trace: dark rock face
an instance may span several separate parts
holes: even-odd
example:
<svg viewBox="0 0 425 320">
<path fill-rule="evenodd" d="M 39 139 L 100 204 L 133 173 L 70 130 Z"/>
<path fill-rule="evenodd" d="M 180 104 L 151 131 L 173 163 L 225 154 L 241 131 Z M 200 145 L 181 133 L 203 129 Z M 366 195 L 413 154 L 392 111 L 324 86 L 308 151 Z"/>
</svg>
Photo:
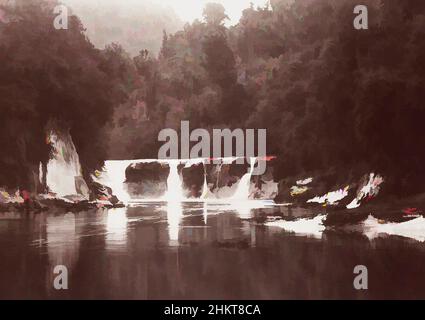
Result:
<svg viewBox="0 0 425 320">
<path fill-rule="evenodd" d="M 229 187 L 238 182 L 241 178 L 243 176 L 247 173 L 249 169 L 249 165 L 245 163 L 246 164 L 237 164 L 235 161 L 230 164 L 206 164 L 207 178 L 207 182 L 209 185 L 213 185 L 213 189 L 217 188 L 221 188 L 227 186 Z"/>
<path fill-rule="evenodd" d="M 163 165 L 159 163 L 140 163 L 131 165 L 126 170 L 126 183 L 129 194 L 133 197 L 161 197 L 167 190 L 167 179 L 169 175 L 170 169 L 167 165 Z"/>
<path fill-rule="evenodd" d="M 191 198 L 196 198 L 201 196 L 203 188 L 204 180 L 204 164 L 197 164 L 191 166 L 187 168 L 182 167 L 181 172 L 183 183 L 183 187 L 185 191 L 185 196 Z"/>
<path fill-rule="evenodd" d="M 196 198 L 201 196 L 203 189 L 204 179 L 204 175 L 206 172 L 207 179 L 207 183 L 211 191 L 216 188 L 229 187 L 238 182 L 242 176 L 248 172 L 249 168 L 249 164 L 237 164 L 234 162 L 230 164 L 201 164 L 195 164 L 186 168 L 182 165 L 181 171 L 179 166 L 179 172 L 181 172 L 183 182 L 183 187 L 186 193 L 185 196 L 191 198 Z"/>
<path fill-rule="evenodd" d="M 255 175 L 251 177 L 251 181 L 254 185 L 254 190 L 252 196 L 255 199 L 273 199 L 277 196 L 278 192 L 278 186 L 277 181 L 274 180 L 274 171 L 272 166 L 268 165 L 266 171 L 263 175 Z M 276 188 L 270 188 L 270 183 L 276 184 Z"/>
<path fill-rule="evenodd" d="M 167 165 L 163 165 L 159 163 L 140 163 L 134 164 L 129 166 L 126 170 L 126 181 L 127 183 L 147 181 L 166 181 L 170 171 L 169 167 Z"/>
<path fill-rule="evenodd" d="M 89 201 L 94 201 L 103 198 L 107 198 L 111 197 L 113 193 L 111 188 L 108 187 L 104 185 L 93 181 L 91 184 L 92 190 L 92 194 L 91 192 Z"/>
</svg>

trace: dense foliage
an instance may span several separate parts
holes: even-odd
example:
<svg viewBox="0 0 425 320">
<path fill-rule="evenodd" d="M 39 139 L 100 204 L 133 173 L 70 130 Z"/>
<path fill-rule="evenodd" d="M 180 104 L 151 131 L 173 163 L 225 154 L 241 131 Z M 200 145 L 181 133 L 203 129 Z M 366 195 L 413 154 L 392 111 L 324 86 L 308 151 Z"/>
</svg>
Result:
<svg viewBox="0 0 425 320">
<path fill-rule="evenodd" d="M 276 178 L 318 175 L 336 176 L 330 183 L 347 183 L 370 171 L 378 171 L 386 176 L 388 188 L 399 193 L 418 191 L 425 174 L 422 164 L 425 159 L 425 152 L 419 143 L 425 135 L 424 126 L 420 124 L 424 118 L 425 45 L 423 41 L 425 29 L 425 1 L 369 0 L 363 2 L 369 9 L 369 30 L 357 30 L 353 27 L 355 0 L 300 0 L 294 1 L 274 0 L 269 7 L 246 9 L 238 25 L 229 29 L 222 26 L 226 15 L 219 5 L 206 8 L 204 22 L 197 21 L 172 35 L 164 35 L 162 50 L 157 60 L 151 56 L 150 67 L 148 82 L 153 96 L 145 100 L 148 112 L 145 119 L 129 129 L 128 122 L 121 119 L 122 130 L 136 134 L 138 141 L 150 141 L 151 146 L 145 149 L 146 143 L 128 145 L 128 156 L 155 156 L 155 133 L 163 127 L 178 126 L 179 119 L 190 119 L 192 127 L 268 128 L 268 152 L 279 156 Z"/>
<path fill-rule="evenodd" d="M 363 0 L 369 11 L 369 30 L 357 30 L 353 27 L 355 0 L 275 0 L 263 8 L 246 8 L 238 25 L 227 29 L 224 25 L 226 15 L 221 5 L 210 5 L 205 8 L 203 21 L 196 21 L 173 34 L 163 33 L 162 48 L 158 57 L 140 47 L 140 54 L 132 59 L 119 44 L 110 45 L 102 51 L 96 50 L 85 37 L 79 20 L 73 16 L 71 29 L 68 33 L 52 30 L 49 16 L 38 8 L 18 10 L 14 22 L 0 25 L 0 53 L 2 63 L 0 67 L 1 131 L 2 151 L 0 166 L 10 168 L 6 182 L 18 184 L 25 180 L 25 163 L 34 164 L 49 157 L 42 132 L 50 119 L 56 119 L 70 129 L 78 150 L 88 170 L 98 167 L 103 158 L 131 158 L 156 157 L 158 149 L 157 133 L 165 127 L 179 128 L 180 120 L 190 120 L 191 128 L 268 128 L 268 152 L 278 157 L 275 178 L 327 175 L 332 183 L 348 183 L 369 171 L 377 171 L 386 177 L 388 189 L 400 194 L 422 191 L 422 181 L 425 177 L 425 149 L 420 145 L 425 133 L 422 122 L 425 117 L 425 2 L 421 0 Z M 103 152 L 102 141 L 108 141 L 108 156 Z M 127 97 L 124 103 L 117 103 L 122 97 Z M 107 122 L 112 111 L 114 120 Z"/>
<path fill-rule="evenodd" d="M 9 187 L 19 187 L 34 190 L 37 186 L 38 169 L 40 161 L 45 165 L 50 157 L 51 147 L 48 138 L 49 129 L 65 134 L 70 133 L 78 151 L 83 169 L 83 174 L 89 181 L 90 173 L 95 169 L 100 169 L 106 156 L 105 144 L 102 129 L 112 114 L 113 106 L 123 101 L 125 93 L 117 83 L 121 81 L 119 67 L 114 68 L 113 58 L 93 47 L 84 34 L 84 29 L 77 17 L 70 17 L 68 30 L 56 30 L 53 25 L 55 15 L 52 8 L 54 2 L 27 1 L 22 5 L 1 7 L 3 20 L 0 24 L 0 142 L 1 147 L 0 162 L 1 171 L 0 184 Z"/>
</svg>

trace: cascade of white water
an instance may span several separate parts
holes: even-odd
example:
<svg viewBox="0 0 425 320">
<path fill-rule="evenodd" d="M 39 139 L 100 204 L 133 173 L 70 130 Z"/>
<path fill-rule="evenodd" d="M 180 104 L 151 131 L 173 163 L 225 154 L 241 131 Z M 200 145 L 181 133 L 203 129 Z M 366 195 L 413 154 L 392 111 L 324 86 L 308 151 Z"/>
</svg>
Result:
<svg viewBox="0 0 425 320">
<path fill-rule="evenodd" d="M 107 177 L 101 180 L 102 183 L 111 188 L 113 193 L 118 199 L 124 203 L 128 203 L 131 198 L 127 191 L 124 184 L 126 179 L 125 171 L 129 164 L 129 161 L 106 161 L 104 166 L 107 173 Z"/>
<path fill-rule="evenodd" d="M 203 164 L 204 172 L 204 180 L 202 194 L 201 193 L 200 199 L 202 199 L 206 198 L 206 197 L 208 193 L 208 192 L 207 175 L 205 163 Z"/>
<path fill-rule="evenodd" d="M 254 157 L 250 158 L 250 167 L 249 172 L 244 175 L 240 180 L 238 184 L 237 189 L 235 193 L 232 197 L 233 200 L 248 200 L 249 198 L 250 181 L 251 179 L 255 164 L 257 160 Z"/>
<path fill-rule="evenodd" d="M 60 197 L 77 194 L 75 179 L 76 177 L 81 176 L 81 167 L 76 149 L 69 134 L 65 134 L 60 136 L 52 132 L 49 137 L 51 143 L 54 151 L 53 152 L 54 156 L 49 161 L 47 165 L 46 180 L 49 189 Z"/>
<path fill-rule="evenodd" d="M 167 190 L 163 197 L 156 200 L 169 201 L 183 201 L 187 200 L 184 195 L 182 178 L 178 171 L 179 165 L 184 165 L 185 168 L 203 163 L 204 169 L 204 180 L 201 194 L 199 199 L 218 199 L 225 198 L 229 200 L 249 200 L 250 182 L 257 159 L 256 157 L 249 158 L 250 166 L 249 171 L 242 177 L 237 185 L 232 186 L 232 188 L 226 187 L 218 188 L 217 185 L 213 194 L 209 189 L 207 181 L 207 172 L 206 167 L 207 159 L 171 160 L 150 159 L 128 160 L 114 160 L 105 162 L 105 170 L 99 177 L 93 177 L 95 180 L 111 188 L 114 195 L 125 204 L 131 201 L 131 197 L 125 186 L 126 176 L 126 169 L 129 165 L 133 165 L 141 163 L 158 163 L 169 166 L 170 170 L 167 179 Z M 233 158 L 222 158 L 223 162 L 216 167 L 217 181 L 218 186 L 222 164 L 230 164 L 236 160 Z"/>
<path fill-rule="evenodd" d="M 202 194 L 201 193 L 200 199 L 205 199 L 207 197 L 208 191 L 208 186 L 207 182 L 206 175 L 204 175 L 204 181 L 203 185 Z"/>
<path fill-rule="evenodd" d="M 217 166 L 216 173 L 217 175 L 216 180 L 216 184 L 215 188 L 218 189 L 219 187 L 219 180 L 220 176 L 223 163 L 221 163 Z"/>
<path fill-rule="evenodd" d="M 168 201 L 179 201 L 183 200 L 183 191 L 182 182 L 180 178 L 180 176 L 178 172 L 178 166 L 180 162 L 177 160 L 170 160 L 169 163 L 170 171 L 169 175 L 167 179 L 167 191 L 165 195 L 164 199 Z"/>
</svg>

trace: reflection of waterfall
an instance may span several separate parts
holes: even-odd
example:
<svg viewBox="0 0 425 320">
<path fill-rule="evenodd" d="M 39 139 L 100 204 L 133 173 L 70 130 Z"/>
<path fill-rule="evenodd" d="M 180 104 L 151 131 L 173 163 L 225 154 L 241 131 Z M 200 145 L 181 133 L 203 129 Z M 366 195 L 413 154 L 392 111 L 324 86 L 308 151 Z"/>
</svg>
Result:
<svg viewBox="0 0 425 320">
<path fill-rule="evenodd" d="M 172 200 L 167 202 L 167 215 L 168 229 L 170 244 L 171 245 L 177 244 L 179 232 L 179 227 L 183 214 L 182 204 L 180 201 Z"/>
<path fill-rule="evenodd" d="M 74 267 L 78 260 L 80 244 L 77 234 L 77 227 L 75 215 L 72 213 L 68 213 L 62 216 L 48 216 L 46 220 L 46 243 L 50 266 L 48 269 L 48 281 L 46 285 L 49 291 L 52 289 L 53 277 L 55 276 L 52 271 L 57 265 L 62 265 L 66 266 L 68 270 L 68 274 L 71 274 Z"/>
<path fill-rule="evenodd" d="M 169 165 L 170 170 L 169 175 L 167 179 L 167 191 L 164 197 L 165 200 L 168 201 L 167 206 L 167 216 L 169 235 L 170 244 L 173 245 L 178 241 L 179 229 L 180 222 L 183 214 L 182 211 L 183 190 L 182 183 L 180 176 L 178 172 L 178 166 L 180 162 L 177 160 L 170 160 Z"/>
<path fill-rule="evenodd" d="M 208 218 L 208 213 L 207 204 L 205 201 L 203 204 L 203 213 L 204 223 L 206 226 Z"/>
<path fill-rule="evenodd" d="M 46 220 L 46 239 L 49 257 L 53 265 L 57 265 L 62 264 L 66 265 L 70 268 L 76 261 L 78 257 L 79 241 L 78 237 L 76 235 L 76 221 L 74 213 L 68 213 L 62 216 L 49 216 Z"/>
<path fill-rule="evenodd" d="M 164 199 L 168 201 L 181 201 L 183 198 L 183 191 L 182 182 L 179 175 L 178 170 L 179 161 L 175 160 L 170 160 L 169 164 L 170 170 L 169 175 L 167 179 L 167 191 L 165 195 Z"/>
<path fill-rule="evenodd" d="M 126 246 L 127 240 L 127 224 L 128 220 L 126 214 L 126 208 L 116 208 L 108 210 L 107 217 L 106 230 L 107 228 L 106 245 L 107 247 L 122 246 Z"/>
<path fill-rule="evenodd" d="M 249 172 L 244 175 L 240 180 L 236 191 L 232 198 L 234 200 L 245 200 L 249 199 L 249 195 L 250 183 L 252 175 L 256 161 L 256 158 L 250 158 L 250 167 Z"/>
</svg>

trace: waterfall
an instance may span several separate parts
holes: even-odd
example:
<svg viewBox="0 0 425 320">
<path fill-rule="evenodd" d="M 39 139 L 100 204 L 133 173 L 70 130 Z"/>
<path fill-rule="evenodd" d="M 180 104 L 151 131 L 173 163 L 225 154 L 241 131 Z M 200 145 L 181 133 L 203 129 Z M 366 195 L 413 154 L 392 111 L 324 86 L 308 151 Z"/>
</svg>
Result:
<svg viewBox="0 0 425 320">
<path fill-rule="evenodd" d="M 167 179 L 167 191 L 164 197 L 165 200 L 170 201 L 179 201 L 183 200 L 183 191 L 182 182 L 180 178 L 180 176 L 178 172 L 178 166 L 180 162 L 181 161 L 175 160 L 170 160 L 169 163 L 170 171 L 169 175 Z"/>
<path fill-rule="evenodd" d="M 254 157 L 250 158 L 250 167 L 249 172 L 244 175 L 240 180 L 238 184 L 237 189 L 235 193 L 232 198 L 234 200 L 248 200 L 249 198 L 250 181 L 251 179 L 255 164 L 257 160 Z"/>
<path fill-rule="evenodd" d="M 208 191 L 208 187 L 206 175 L 204 175 L 204 180 L 202 193 L 200 197 L 200 199 L 205 199 L 207 196 L 209 189 Z"/>
<path fill-rule="evenodd" d="M 170 170 L 167 180 L 167 191 L 162 200 L 171 201 L 179 201 L 183 200 L 183 188 L 181 179 L 178 170 L 179 160 L 172 160 L 162 161 L 155 159 L 144 159 L 140 160 L 111 160 L 105 162 L 104 171 L 98 178 L 94 177 L 94 180 L 111 188 L 114 195 L 116 195 L 120 201 L 126 204 L 132 199 L 125 187 L 126 175 L 126 169 L 130 164 L 147 163 L 158 162 L 165 163 L 169 166 Z"/>
<path fill-rule="evenodd" d="M 126 178 L 126 168 L 130 165 L 129 161 L 106 161 L 104 166 L 107 173 L 107 177 L 102 177 L 100 182 L 111 188 L 113 193 L 118 199 L 124 203 L 128 203 L 130 196 L 126 190 L 124 185 Z"/>
<path fill-rule="evenodd" d="M 113 193 L 121 201 L 126 204 L 131 201 L 131 197 L 125 185 L 126 177 L 126 167 L 142 163 L 158 163 L 169 167 L 169 173 L 166 181 L 167 185 L 167 189 L 164 195 L 154 199 L 144 199 L 148 201 L 177 201 L 179 202 L 189 200 L 185 198 L 184 193 L 183 180 L 178 166 L 182 165 L 186 168 L 198 164 L 203 163 L 204 167 L 204 176 L 202 190 L 199 200 L 216 199 L 239 200 L 249 200 L 251 181 L 257 159 L 252 156 L 249 160 L 250 166 L 248 172 L 242 176 L 238 183 L 230 187 L 215 188 L 215 192 L 211 193 L 208 186 L 206 163 L 207 159 L 189 159 L 183 160 L 173 159 L 169 160 L 159 159 L 118 160 L 105 161 L 104 171 L 97 177 L 93 176 L 94 180 L 111 188 Z M 220 178 L 221 165 L 224 163 L 232 163 L 233 159 L 222 158 L 223 163 L 218 164 L 216 168 L 216 184 Z M 143 201 L 143 199 L 135 199 L 135 201 L 139 200 Z M 223 190 L 222 194 L 218 193 Z"/>
<path fill-rule="evenodd" d="M 200 199 L 205 199 L 207 196 L 209 190 L 208 189 L 207 178 L 207 174 L 206 170 L 205 163 L 203 164 L 204 172 L 204 180 L 202 193 L 200 197 Z"/>
<path fill-rule="evenodd" d="M 219 180 L 220 176 L 223 163 L 220 163 L 217 168 L 216 171 L 217 169 L 216 173 L 217 175 L 216 179 L 216 183 L 215 188 L 218 189 L 219 187 Z"/>
<path fill-rule="evenodd" d="M 60 197 L 77 194 L 75 178 L 81 176 L 81 166 L 79 161 L 79 157 L 70 135 L 68 134 L 58 135 L 52 132 L 49 136 L 49 141 L 51 142 L 53 149 L 53 158 L 49 160 L 47 165 L 46 180 L 49 189 Z"/>
</svg>

